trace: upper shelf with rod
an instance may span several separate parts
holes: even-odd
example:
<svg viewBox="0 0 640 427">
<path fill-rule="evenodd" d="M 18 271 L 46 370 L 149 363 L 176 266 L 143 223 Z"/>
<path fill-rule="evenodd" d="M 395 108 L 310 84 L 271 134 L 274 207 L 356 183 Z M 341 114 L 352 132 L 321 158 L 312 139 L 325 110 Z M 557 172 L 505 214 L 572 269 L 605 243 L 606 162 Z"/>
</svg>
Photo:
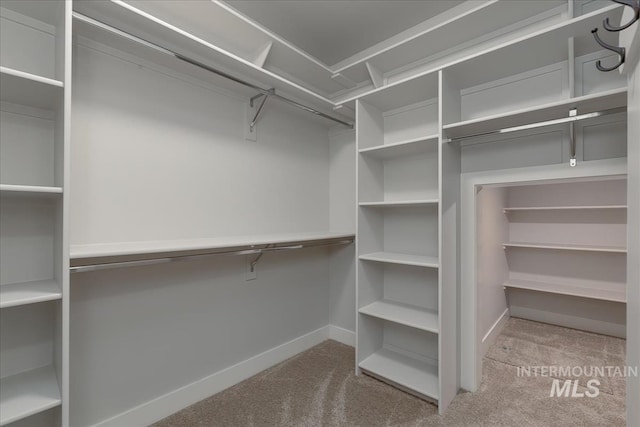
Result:
<svg viewBox="0 0 640 427">
<path fill-rule="evenodd" d="M 252 96 L 258 93 L 279 99 L 289 104 L 330 120 L 338 122 L 348 127 L 352 126 L 348 118 L 333 112 L 334 102 L 317 93 L 258 66 L 252 62 L 224 50 L 182 29 L 122 2 L 80 2 L 75 4 L 74 21 L 74 31 L 77 35 L 100 42 L 166 67 L 194 77 L 235 91 L 239 89 L 238 83 L 248 89 L 240 93 Z"/>
</svg>

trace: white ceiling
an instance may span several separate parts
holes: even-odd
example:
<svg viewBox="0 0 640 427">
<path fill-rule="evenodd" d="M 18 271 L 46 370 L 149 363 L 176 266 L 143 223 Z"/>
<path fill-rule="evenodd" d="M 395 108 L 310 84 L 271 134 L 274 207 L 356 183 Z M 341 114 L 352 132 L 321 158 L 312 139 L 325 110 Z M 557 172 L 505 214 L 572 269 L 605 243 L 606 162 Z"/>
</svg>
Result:
<svg viewBox="0 0 640 427">
<path fill-rule="evenodd" d="M 226 3 L 328 65 L 332 65 L 459 4 L 463 0 L 228 0 Z"/>
</svg>

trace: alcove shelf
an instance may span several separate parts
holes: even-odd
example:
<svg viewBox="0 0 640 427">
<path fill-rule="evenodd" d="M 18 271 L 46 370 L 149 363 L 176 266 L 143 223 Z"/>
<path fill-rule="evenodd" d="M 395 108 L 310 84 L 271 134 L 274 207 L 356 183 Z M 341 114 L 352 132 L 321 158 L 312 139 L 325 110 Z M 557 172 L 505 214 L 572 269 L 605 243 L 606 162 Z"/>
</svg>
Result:
<svg viewBox="0 0 640 427">
<path fill-rule="evenodd" d="M 542 249 L 570 251 L 604 252 L 626 254 L 627 250 L 625 247 L 615 246 L 583 245 L 585 244 L 557 244 L 541 243 L 519 242 L 506 242 L 502 244 L 505 249 L 512 248 L 519 248 Z"/>
<path fill-rule="evenodd" d="M 399 207 L 404 206 L 408 207 L 413 206 L 424 206 L 437 205 L 440 201 L 437 199 L 425 199 L 421 200 L 399 200 L 379 201 L 361 202 L 358 204 L 362 207 Z"/>
<path fill-rule="evenodd" d="M 439 135 L 428 135 L 423 137 L 413 138 L 408 140 L 392 143 L 379 145 L 372 147 L 361 149 L 360 148 L 359 153 L 378 159 L 392 159 L 398 157 L 409 156 L 427 152 L 437 150 L 437 143 Z"/>
<path fill-rule="evenodd" d="M 61 81 L 5 67 L 0 67 L 0 82 L 1 92 L 0 99 L 4 102 L 23 105 L 44 109 L 52 109 L 56 107 L 62 95 L 63 82 Z"/>
<path fill-rule="evenodd" d="M 58 406 L 61 404 L 60 390 L 55 371 L 52 366 L 46 366 L 3 378 L 0 384 L 0 425 L 5 425 Z"/>
<path fill-rule="evenodd" d="M 525 280 L 510 278 L 503 285 L 505 288 L 530 290 L 562 295 L 566 295 L 615 302 L 626 303 L 626 292 L 614 289 L 593 288 L 582 286 L 549 282 Z"/>
<path fill-rule="evenodd" d="M 62 298 L 62 293 L 61 288 L 58 282 L 54 280 L 38 280 L 40 281 L 25 282 L 21 283 L 7 284 L 0 286 L 0 308 L 6 308 L 21 305 L 30 304 L 60 299 Z"/>
<path fill-rule="evenodd" d="M 381 348 L 368 357 L 359 364 L 360 368 L 380 378 L 384 381 L 398 386 L 410 392 L 416 392 L 422 395 L 438 400 L 439 398 L 439 390 L 438 367 L 435 365 L 416 358 L 405 355 L 387 348 Z"/>
<path fill-rule="evenodd" d="M 388 300 L 380 300 L 359 309 L 360 313 L 388 321 L 396 323 L 429 332 L 438 334 L 438 312 L 411 305 Z"/>
<path fill-rule="evenodd" d="M 435 268 L 439 268 L 439 261 L 437 257 L 427 256 L 423 256 L 381 251 L 383 252 L 376 252 L 364 254 L 359 256 L 359 259 L 369 261 L 404 265 L 422 267 Z"/>
<path fill-rule="evenodd" d="M 511 212 L 528 211 L 549 211 L 580 210 L 607 210 L 611 209 L 616 210 L 627 209 L 627 205 L 584 205 L 580 206 L 579 205 L 575 206 L 539 206 L 517 207 L 508 207 L 503 209 L 503 212 L 507 213 Z"/>
</svg>

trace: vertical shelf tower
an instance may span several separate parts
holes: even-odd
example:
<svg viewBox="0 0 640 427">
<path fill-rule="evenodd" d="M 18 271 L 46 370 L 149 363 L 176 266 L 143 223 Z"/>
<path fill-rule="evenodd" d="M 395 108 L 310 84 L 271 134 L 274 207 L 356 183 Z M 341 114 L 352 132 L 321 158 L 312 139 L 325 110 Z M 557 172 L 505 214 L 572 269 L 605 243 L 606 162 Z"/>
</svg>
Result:
<svg viewBox="0 0 640 427">
<path fill-rule="evenodd" d="M 357 231 L 357 373 L 364 372 L 411 393 L 438 403 L 442 413 L 457 392 L 455 295 L 457 286 L 456 265 L 457 252 L 455 229 L 457 218 L 457 204 L 443 199 L 443 185 L 451 185 L 454 195 L 458 192 L 459 156 L 452 156 L 453 161 L 448 160 L 447 146 L 442 145 L 440 111 L 439 74 L 435 73 L 360 99 L 356 103 L 358 156 L 357 163 L 358 196 Z M 445 181 L 444 172 L 453 174 L 454 182 Z"/>
<path fill-rule="evenodd" d="M 3 1 L 0 5 L 1 32 L 0 43 L 0 163 L 0 260 L 2 265 L 0 283 L 0 425 L 37 425 L 48 426 L 67 425 L 68 363 L 66 347 L 68 343 L 68 246 L 67 232 L 69 119 L 70 106 L 71 2 L 63 0 L 37 1 Z"/>
</svg>

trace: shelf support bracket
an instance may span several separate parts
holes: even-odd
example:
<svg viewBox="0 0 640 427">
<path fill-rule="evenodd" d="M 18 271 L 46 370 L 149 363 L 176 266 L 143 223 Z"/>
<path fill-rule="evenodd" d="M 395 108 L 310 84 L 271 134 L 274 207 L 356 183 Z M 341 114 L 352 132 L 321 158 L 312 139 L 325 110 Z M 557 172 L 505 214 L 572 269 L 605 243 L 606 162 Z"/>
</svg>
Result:
<svg viewBox="0 0 640 427">
<path fill-rule="evenodd" d="M 268 94 L 258 94 L 250 99 L 250 107 L 254 107 L 254 101 L 263 97 L 263 98 L 252 120 L 249 125 L 250 132 L 253 132 L 255 126 L 260 115 L 267 100 L 269 96 Z M 275 93 L 275 89 L 273 88 L 268 90 L 271 93 Z"/>
</svg>

